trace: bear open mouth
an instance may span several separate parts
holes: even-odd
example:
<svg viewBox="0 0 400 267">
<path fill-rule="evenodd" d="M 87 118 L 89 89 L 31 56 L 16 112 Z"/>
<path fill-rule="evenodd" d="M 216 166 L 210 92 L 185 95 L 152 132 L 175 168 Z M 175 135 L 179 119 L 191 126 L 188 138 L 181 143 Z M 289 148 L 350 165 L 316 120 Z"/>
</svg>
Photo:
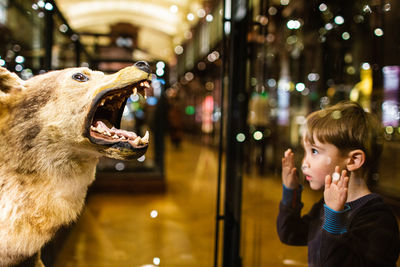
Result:
<svg viewBox="0 0 400 267">
<path fill-rule="evenodd" d="M 138 136 L 135 132 L 119 129 L 123 112 L 128 98 L 133 94 L 141 94 L 146 96 L 146 92 L 150 87 L 149 81 L 144 80 L 122 88 L 112 88 L 103 91 L 96 96 L 94 100 L 86 122 L 86 135 L 92 143 L 105 146 L 110 146 L 121 149 L 146 149 L 149 141 L 149 134 L 146 130 L 146 134 L 142 137 Z"/>
</svg>

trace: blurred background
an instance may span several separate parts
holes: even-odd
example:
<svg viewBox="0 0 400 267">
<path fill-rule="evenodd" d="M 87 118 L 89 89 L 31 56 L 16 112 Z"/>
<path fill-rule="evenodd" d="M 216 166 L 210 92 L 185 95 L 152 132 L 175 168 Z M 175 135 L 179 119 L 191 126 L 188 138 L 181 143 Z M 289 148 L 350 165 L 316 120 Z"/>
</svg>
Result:
<svg viewBox="0 0 400 267">
<path fill-rule="evenodd" d="M 59 231 L 55 239 L 42 250 L 42 257 L 47 266 L 307 266 L 306 249 L 289 247 L 280 243 L 275 232 L 275 221 L 281 195 L 280 164 L 283 151 L 290 147 L 296 152 L 296 163 L 301 161 L 300 131 L 307 114 L 342 100 L 354 100 L 378 116 L 384 149 L 376 176 L 377 190 L 396 212 L 400 206 L 400 125 L 399 96 L 400 74 L 400 1 L 393 0 L 146 0 L 0 0 L 0 65 L 16 73 L 24 79 L 52 70 L 82 65 L 111 74 L 142 59 L 151 65 L 153 95 L 142 102 L 131 96 L 125 108 L 121 128 L 133 131 L 142 136 L 147 129 L 150 133 L 150 146 L 145 156 L 135 161 L 121 161 L 102 158 L 98 166 L 96 181 L 90 188 L 85 209 L 77 222 Z M 303 199 L 305 212 L 321 196 L 320 192 L 311 192 L 306 185 Z"/>
</svg>

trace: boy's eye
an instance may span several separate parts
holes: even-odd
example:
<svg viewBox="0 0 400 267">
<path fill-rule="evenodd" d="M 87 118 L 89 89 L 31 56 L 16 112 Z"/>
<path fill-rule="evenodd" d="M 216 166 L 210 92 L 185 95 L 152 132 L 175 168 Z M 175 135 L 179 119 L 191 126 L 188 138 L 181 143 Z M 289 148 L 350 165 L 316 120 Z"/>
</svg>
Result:
<svg viewBox="0 0 400 267">
<path fill-rule="evenodd" d="M 318 153 L 317 149 L 313 148 L 311 150 L 312 154 L 318 154 Z"/>
</svg>

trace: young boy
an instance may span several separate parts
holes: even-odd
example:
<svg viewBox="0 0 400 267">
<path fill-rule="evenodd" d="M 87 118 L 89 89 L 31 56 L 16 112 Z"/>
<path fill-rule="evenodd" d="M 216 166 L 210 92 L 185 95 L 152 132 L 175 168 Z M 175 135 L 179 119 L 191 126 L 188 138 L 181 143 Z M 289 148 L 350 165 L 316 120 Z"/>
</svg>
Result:
<svg viewBox="0 0 400 267">
<path fill-rule="evenodd" d="M 395 266 L 398 258 L 400 245 L 397 221 L 390 208 L 385 204 L 380 196 L 371 192 L 368 186 L 379 154 L 380 148 L 376 140 L 377 133 L 379 128 L 370 113 L 365 112 L 360 105 L 354 102 L 342 102 L 329 108 L 311 113 L 307 119 L 306 132 L 302 139 L 305 152 L 301 168 L 306 180 L 310 183 L 311 190 L 324 190 L 323 198 L 313 206 L 310 212 L 304 216 L 300 215 L 302 207 L 301 198 L 302 186 L 296 173 L 293 152 L 289 149 L 283 154 L 282 165 L 283 196 L 277 221 L 277 231 L 282 242 L 291 245 L 308 245 L 308 266 L 338 267 L 375 266 Z"/>
</svg>

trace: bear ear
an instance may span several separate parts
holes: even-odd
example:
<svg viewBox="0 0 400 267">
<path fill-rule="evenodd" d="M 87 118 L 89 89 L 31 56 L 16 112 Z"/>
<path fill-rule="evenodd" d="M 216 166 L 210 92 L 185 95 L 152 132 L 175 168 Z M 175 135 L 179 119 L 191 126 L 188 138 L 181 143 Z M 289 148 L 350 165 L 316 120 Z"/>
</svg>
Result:
<svg viewBox="0 0 400 267">
<path fill-rule="evenodd" d="M 8 70 L 2 67 L 0 67 L 0 97 L 6 95 L 20 92 L 21 91 L 25 89 L 24 84 L 25 82 L 21 79 L 14 73 L 9 72 Z"/>
</svg>

